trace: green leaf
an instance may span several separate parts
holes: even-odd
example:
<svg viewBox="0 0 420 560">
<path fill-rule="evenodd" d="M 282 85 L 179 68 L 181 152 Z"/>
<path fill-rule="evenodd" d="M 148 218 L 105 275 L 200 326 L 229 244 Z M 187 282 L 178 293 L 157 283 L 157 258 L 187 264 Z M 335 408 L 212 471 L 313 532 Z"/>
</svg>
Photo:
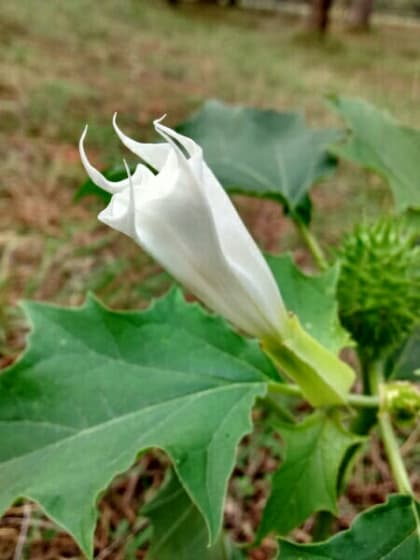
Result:
<svg viewBox="0 0 420 560">
<path fill-rule="evenodd" d="M 286 460 L 274 476 L 272 482 L 272 490 L 265 509 L 258 535 L 262 537 L 271 531 L 284 535 L 300 524 L 311 514 L 321 510 L 336 513 L 337 481 L 340 465 L 348 448 L 358 443 L 362 439 L 344 430 L 336 418 L 320 413 L 314 413 L 299 425 L 279 424 L 279 432 L 286 444 Z"/>
<path fill-rule="evenodd" d="M 176 553 L 176 560 L 190 560 L 194 559 L 207 560 L 239 560 L 241 556 L 239 551 L 234 548 L 232 544 L 225 535 L 221 535 L 214 546 L 208 548 L 208 532 L 202 516 L 180 483 L 176 475 L 172 474 L 170 478 L 155 498 L 143 508 L 142 513 L 151 520 L 153 527 L 153 536 L 151 546 L 147 556 L 147 560 L 173 560 Z"/>
<path fill-rule="evenodd" d="M 350 160 L 381 175 L 388 183 L 393 193 L 398 210 L 403 211 L 408 208 L 420 208 L 420 130 L 404 126 L 393 119 L 391 115 L 360 99 L 343 97 L 335 97 L 330 100 L 334 108 L 343 117 L 352 133 L 345 143 L 334 147 L 332 151 L 337 155 Z"/>
<path fill-rule="evenodd" d="M 213 346 L 222 353 L 235 355 L 239 359 L 260 371 L 268 378 L 279 381 L 279 375 L 274 365 L 260 349 L 258 341 L 240 336 L 223 320 L 218 316 L 204 312 L 202 307 L 197 304 L 186 304 L 180 291 L 175 288 L 165 297 L 160 299 L 154 307 L 147 312 L 153 320 L 170 325 L 176 330 L 180 324 L 197 338 L 201 339 L 204 344 Z"/>
<path fill-rule="evenodd" d="M 420 370 L 420 326 L 417 326 L 405 343 L 392 357 L 387 364 L 387 376 L 396 379 L 402 379 L 415 382 L 419 382 Z"/>
<path fill-rule="evenodd" d="M 272 367 L 255 344 L 232 332 L 222 320 L 208 315 L 197 305 L 185 303 L 179 292 L 174 291 L 144 312 L 111 312 L 92 299 L 79 309 L 66 309 L 38 303 L 25 304 L 26 310 L 34 327 L 29 348 L 20 361 L 0 376 L 0 511 L 4 511 L 16 498 L 25 497 L 35 500 L 49 516 L 73 535 L 87 556 L 91 559 L 97 497 L 117 474 L 127 470 L 140 450 L 156 447 L 166 450 L 182 483 L 205 519 L 211 542 L 215 541 L 220 530 L 227 480 L 234 465 L 236 445 L 251 428 L 250 412 L 256 398 L 265 395 L 267 376 L 272 375 Z"/>
<path fill-rule="evenodd" d="M 337 353 L 343 346 L 348 346 L 351 342 L 348 334 L 341 325 L 338 318 L 338 307 L 336 299 L 336 291 L 339 273 L 339 269 L 336 265 L 320 275 L 314 276 L 305 275 L 294 263 L 290 255 L 276 256 L 270 256 L 266 257 L 288 309 L 296 314 L 305 330 L 332 352 Z"/>
<path fill-rule="evenodd" d="M 178 126 L 177 130 L 197 141 L 203 147 L 205 160 L 223 185 L 228 191 L 272 199 L 282 202 L 291 213 L 301 212 L 308 214 L 303 208 L 307 202 L 307 194 L 313 185 L 333 173 L 336 167 L 336 159 L 327 153 L 326 147 L 339 139 L 339 132 L 332 129 L 314 130 L 306 127 L 302 114 L 293 112 L 285 113 L 238 106 L 231 107 L 219 101 L 207 101 L 202 109 L 186 121 Z"/>
<path fill-rule="evenodd" d="M 300 545 L 282 540 L 280 547 L 280 560 L 355 560 L 414 560 L 420 558 L 420 526 L 419 522 L 420 505 L 409 496 L 395 495 L 389 497 L 387 504 L 373 507 L 357 517 L 349 530 L 340 533 L 323 543 L 316 544 Z"/>
</svg>

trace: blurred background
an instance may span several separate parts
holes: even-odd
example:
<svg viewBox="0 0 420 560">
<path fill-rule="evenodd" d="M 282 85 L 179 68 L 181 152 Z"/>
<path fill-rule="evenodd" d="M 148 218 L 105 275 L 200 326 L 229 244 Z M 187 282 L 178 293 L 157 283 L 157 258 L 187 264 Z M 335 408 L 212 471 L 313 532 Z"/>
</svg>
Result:
<svg viewBox="0 0 420 560">
<path fill-rule="evenodd" d="M 175 126 L 209 98 L 219 98 L 226 102 L 287 111 L 303 111 L 310 126 L 337 125 L 339 121 L 325 103 L 326 94 L 356 95 L 390 111 L 405 124 L 420 127 L 420 18 L 420 0 L 314 0 L 310 2 L 274 0 L 177 0 L 1 0 L 0 5 L 0 367 L 11 363 L 24 345 L 26 326 L 15 304 L 24 297 L 69 305 L 81 304 L 88 290 L 94 291 L 106 304 L 118 308 L 141 308 L 167 288 L 171 279 L 129 240 L 97 223 L 96 216 L 104 204 L 97 198 L 73 199 L 86 177 L 79 160 L 77 145 L 83 127 L 88 122 L 87 152 L 99 169 L 109 168 L 127 157 L 112 130 L 111 116 L 117 110 L 122 129 L 138 140 L 155 140 L 151 121 L 167 112 L 167 124 Z M 338 173 L 315 188 L 312 195 L 315 208 L 313 227 L 324 245 L 337 243 L 360 217 L 373 215 L 390 204 L 388 191 L 378 178 L 341 161 Z M 145 456 L 130 475 L 118 481 L 100 506 L 102 513 L 96 543 L 99 558 L 144 558 L 138 544 L 132 552 L 120 545 L 108 549 L 120 534 L 129 534 L 135 524 L 139 499 L 161 481 L 163 457 Z M 293 251 L 296 261 L 309 270 L 311 262 L 293 226 L 276 203 L 237 197 L 234 201 L 261 247 L 272 252 Z M 245 483 L 228 503 L 236 537 L 245 541 L 253 536 L 253 521 L 265 492 Z M 40 517 L 28 558 L 80 558 L 70 538 L 57 532 L 52 524 Z M 0 560 L 12 559 L 18 529 L 6 519 L 21 514 L 9 512 L 0 528 Z M 256 472 L 273 470 L 277 462 L 258 445 L 257 466 L 244 459 L 244 467 Z M 363 485 L 355 490 L 361 507 L 375 501 Z M 270 558 L 270 545 L 250 556 L 256 560 Z M 373 493 L 388 492 L 390 483 L 384 474 L 383 489 L 374 484 Z M 355 512 L 351 509 L 344 526 Z"/>
</svg>

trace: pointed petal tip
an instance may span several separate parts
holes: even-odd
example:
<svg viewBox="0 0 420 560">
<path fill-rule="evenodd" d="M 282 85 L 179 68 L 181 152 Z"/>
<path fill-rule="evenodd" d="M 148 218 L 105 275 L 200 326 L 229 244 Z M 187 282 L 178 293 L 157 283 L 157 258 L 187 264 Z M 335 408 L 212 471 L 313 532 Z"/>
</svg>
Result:
<svg viewBox="0 0 420 560">
<path fill-rule="evenodd" d="M 87 174 L 93 183 L 99 187 L 113 195 L 121 191 L 128 185 L 128 181 L 110 181 L 99 171 L 91 164 L 87 156 L 84 145 L 84 141 L 87 131 L 87 126 L 86 126 L 79 141 L 79 151 L 82 164 Z"/>
<path fill-rule="evenodd" d="M 79 140 L 79 147 L 82 147 L 87 134 L 88 128 L 88 124 L 86 124 L 83 129 L 82 133 Z"/>
<path fill-rule="evenodd" d="M 163 114 L 159 119 L 155 119 L 153 122 L 154 127 L 157 133 L 165 139 L 174 148 L 178 151 L 178 146 L 174 142 L 174 136 L 177 136 L 172 129 L 161 122 L 166 118 L 167 114 Z"/>
<path fill-rule="evenodd" d="M 124 133 L 121 129 L 117 123 L 117 112 L 115 112 L 112 119 L 112 124 L 115 131 L 117 135 L 123 144 L 129 149 L 135 153 L 137 151 L 133 150 L 133 146 L 137 144 L 138 143 Z"/>
<path fill-rule="evenodd" d="M 121 139 L 124 144 L 125 135 L 119 127 L 117 123 L 117 113 L 116 111 L 113 115 L 112 120 L 112 124 L 115 131 L 119 137 Z"/>
<path fill-rule="evenodd" d="M 89 166 L 87 155 L 85 150 L 84 143 L 87 133 L 88 129 L 88 125 L 86 124 L 83 130 L 79 140 L 79 151 L 82 162 L 84 166 L 84 167 Z"/>
<path fill-rule="evenodd" d="M 157 128 L 160 126 L 161 126 L 161 122 L 167 117 L 167 112 L 160 117 L 154 120 L 153 123 L 154 127 Z"/>
</svg>

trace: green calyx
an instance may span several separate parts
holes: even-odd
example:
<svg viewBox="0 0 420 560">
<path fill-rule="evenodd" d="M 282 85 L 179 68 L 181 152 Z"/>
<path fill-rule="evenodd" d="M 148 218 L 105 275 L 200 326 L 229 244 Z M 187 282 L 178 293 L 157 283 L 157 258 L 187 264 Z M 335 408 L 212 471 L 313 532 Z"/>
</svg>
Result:
<svg viewBox="0 0 420 560">
<path fill-rule="evenodd" d="M 263 350 L 268 354 L 284 373 L 299 385 L 305 398 L 315 407 L 346 404 L 347 396 L 355 378 L 354 371 L 334 354 L 324 347 L 304 330 L 296 316 L 290 315 L 286 330 L 287 335 L 279 340 L 267 340 L 262 343 Z"/>
<path fill-rule="evenodd" d="M 420 322 L 420 246 L 416 245 L 416 236 L 400 219 L 392 218 L 379 219 L 375 224 L 357 226 L 354 231 L 345 238 L 339 251 L 341 270 L 338 285 L 338 298 L 340 319 L 358 345 L 362 353 L 370 359 L 379 359 L 402 343 L 416 323 Z"/>
</svg>

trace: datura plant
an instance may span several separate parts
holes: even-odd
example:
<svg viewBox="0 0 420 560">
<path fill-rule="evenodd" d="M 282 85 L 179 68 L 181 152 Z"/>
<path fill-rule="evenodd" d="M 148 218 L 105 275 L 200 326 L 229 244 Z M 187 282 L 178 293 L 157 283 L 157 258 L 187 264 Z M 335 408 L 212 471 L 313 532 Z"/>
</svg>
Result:
<svg viewBox="0 0 420 560">
<path fill-rule="evenodd" d="M 32 326 L 30 344 L 20 360 L 0 375 L 0 507 L 3 511 L 17 499 L 33 499 L 50 518 L 73 536 L 86 558 L 92 559 L 98 497 L 116 475 L 126 471 L 140 453 L 157 447 L 167 453 L 172 466 L 159 492 L 138 512 L 150 524 L 144 534 L 148 560 L 237 560 L 249 558 L 248 550 L 270 535 L 277 540 L 276 558 L 340 560 L 356 556 L 362 560 L 409 560 L 420 557 L 420 510 L 400 449 L 401 438 L 409 436 L 420 416 L 420 396 L 415 384 L 418 358 L 420 285 L 418 235 L 407 215 L 419 212 L 418 193 L 410 178 L 420 176 L 420 158 L 380 152 L 383 127 L 403 145 L 420 145 L 420 132 L 403 127 L 370 105 L 363 104 L 363 126 L 356 120 L 361 101 L 337 97 L 333 104 L 349 125 L 349 131 L 307 129 L 301 115 L 236 107 L 213 101 L 174 130 L 155 120 L 154 127 L 163 141 L 143 144 L 127 136 L 113 119 L 114 128 L 122 143 L 144 163 L 112 174 L 95 169 L 85 152 L 86 128 L 80 140 L 80 156 L 90 182 L 84 189 L 108 192 L 107 203 L 98 220 L 133 239 L 199 301 L 191 304 L 176 287 L 143 311 L 110 311 L 91 295 L 81 308 L 69 309 L 33 302 L 23 304 Z M 335 170 L 338 155 L 377 172 L 390 184 L 400 213 L 355 228 L 333 252 L 335 261 L 330 263 L 310 229 L 310 187 Z M 234 543 L 222 526 L 228 480 L 234 468 L 238 444 L 252 430 L 251 411 L 255 405 L 261 411 L 257 420 L 282 441 L 280 466 L 271 479 L 271 488 L 253 543 Z M 263 256 L 228 196 L 231 191 L 276 200 L 295 223 L 320 273 L 305 275 L 288 255 Z M 330 537 L 340 494 L 344 493 L 354 466 L 369 445 L 372 432 L 378 431 L 396 486 L 386 502 L 360 513 L 349 529 Z M 314 516 L 311 544 L 294 543 L 289 533 L 310 518 Z M 345 362 L 341 350 L 347 346 L 352 359 Z M 409 164 L 410 174 L 400 171 Z"/>
</svg>

